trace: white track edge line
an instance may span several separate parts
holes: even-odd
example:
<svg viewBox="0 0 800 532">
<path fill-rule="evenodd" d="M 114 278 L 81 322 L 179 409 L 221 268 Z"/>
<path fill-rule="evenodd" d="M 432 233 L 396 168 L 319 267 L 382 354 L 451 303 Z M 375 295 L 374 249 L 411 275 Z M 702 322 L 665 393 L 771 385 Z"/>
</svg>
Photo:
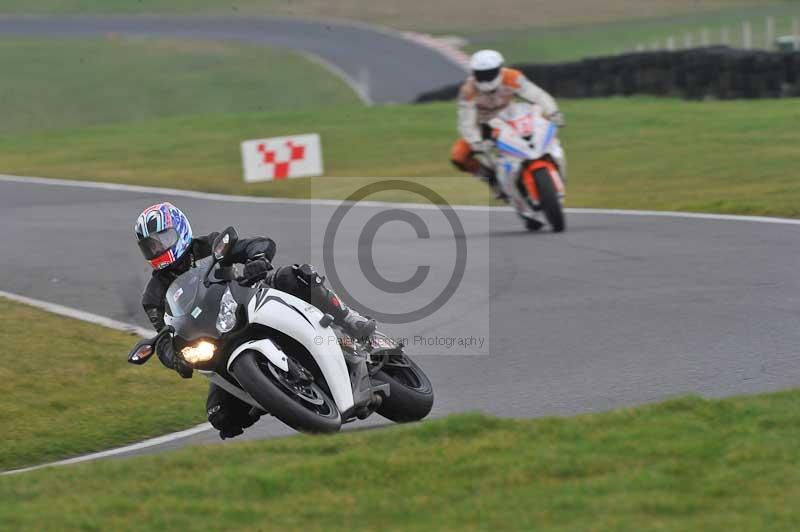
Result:
<svg viewBox="0 0 800 532">
<path fill-rule="evenodd" d="M 50 467 L 70 465 L 96 460 L 147 448 L 159 445 L 207 431 L 212 427 L 209 423 L 204 423 L 189 429 L 149 439 L 133 444 L 104 451 L 97 452 L 72 458 L 44 464 L 6 471 L 0 472 L 0 476 L 4 476 L 23 473 Z"/>
<path fill-rule="evenodd" d="M 369 107 L 376 105 L 369 93 L 369 87 L 346 73 L 343 69 L 320 56 L 307 51 L 296 50 L 297 53 L 311 62 L 316 64 L 344 82 L 357 96 L 363 104 Z"/>
<path fill-rule="evenodd" d="M 235 203 L 338 206 L 348 202 L 340 200 L 316 199 L 299 199 L 219 194 L 187 190 L 112 183 L 63 179 L 6 175 L 0 174 L 0 182 L 5 182 L 81 188 L 150 194 L 168 195 L 210 201 L 221 201 Z M 608 215 L 677 218 L 747 222 L 792 225 L 800 225 L 800 219 L 792 219 L 775 217 L 684 212 L 639 210 L 581 208 L 566 208 L 567 213 L 590 215 Z M 359 206 L 376 208 L 399 207 L 414 210 L 438 210 L 440 206 L 431 204 L 371 201 L 354 202 Z M 452 209 L 464 211 L 487 212 L 510 208 L 502 207 L 467 205 L 450 205 Z"/>
<path fill-rule="evenodd" d="M 28 305 L 62 316 L 98 325 L 115 330 L 134 333 L 144 337 L 152 336 L 154 332 L 135 325 L 122 322 L 84 311 L 65 306 L 12 293 L 0 290 L 0 297 Z"/>
<path fill-rule="evenodd" d="M 204 423 L 188 429 L 152 438 L 136 443 L 108 450 L 96 452 L 71 458 L 23 468 L 0 472 L 0 476 L 26 472 L 48 467 L 69 465 L 109 457 L 155 446 L 191 436 L 211 429 L 210 423 Z M 76 309 L 0 290 L 0 297 L 44 310 L 54 314 L 98 325 L 116 330 L 135 333 L 144 337 L 151 336 L 152 332 L 147 329 Z"/>
</svg>

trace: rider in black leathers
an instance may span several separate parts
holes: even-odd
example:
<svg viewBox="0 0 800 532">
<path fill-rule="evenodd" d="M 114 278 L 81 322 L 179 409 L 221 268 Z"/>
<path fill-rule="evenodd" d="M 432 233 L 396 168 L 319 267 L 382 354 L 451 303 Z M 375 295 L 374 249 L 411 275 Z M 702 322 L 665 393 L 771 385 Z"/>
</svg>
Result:
<svg viewBox="0 0 800 532">
<path fill-rule="evenodd" d="M 267 238 L 238 239 L 225 261 L 229 263 L 244 263 L 244 283 L 251 284 L 263 279 L 270 286 L 293 295 L 311 303 L 334 317 L 334 321 L 340 325 L 351 335 L 360 338 L 368 336 L 374 332 L 376 327 L 375 320 L 366 318 L 344 305 L 335 293 L 323 284 L 324 279 L 309 264 L 285 266 L 272 271 L 271 263 L 276 251 L 275 241 Z M 159 331 L 164 327 L 165 299 L 168 288 L 172 281 L 192 267 L 195 261 L 210 256 L 212 244 L 219 233 L 212 233 L 208 235 L 192 238 L 187 252 L 170 265 L 154 271 L 142 297 L 142 304 L 154 328 Z M 207 403 L 208 420 L 220 433 L 220 437 L 224 439 L 239 435 L 259 419 L 259 415 L 250 406 L 212 383 L 209 388 Z M 184 378 L 190 378 L 193 372 L 177 357 L 170 337 L 163 337 L 156 349 L 158 357 L 165 366 L 176 371 Z"/>
</svg>

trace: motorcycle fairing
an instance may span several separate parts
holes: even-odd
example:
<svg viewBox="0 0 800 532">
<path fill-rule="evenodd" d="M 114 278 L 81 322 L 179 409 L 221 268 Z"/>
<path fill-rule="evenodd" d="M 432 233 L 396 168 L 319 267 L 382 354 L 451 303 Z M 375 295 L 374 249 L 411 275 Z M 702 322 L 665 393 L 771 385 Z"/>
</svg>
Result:
<svg viewBox="0 0 800 532">
<path fill-rule="evenodd" d="M 284 371 L 289 371 L 288 362 L 285 355 L 274 343 L 271 339 L 260 339 L 246 342 L 237 347 L 230 356 L 227 363 L 227 369 L 229 374 L 233 363 L 240 354 L 246 350 L 253 350 L 258 352 L 265 356 L 272 364 Z"/>
<path fill-rule="evenodd" d="M 319 309 L 292 295 L 273 288 L 264 287 L 248 303 L 247 312 L 250 323 L 258 323 L 275 329 L 295 339 L 307 349 L 319 367 L 327 383 L 334 401 L 341 412 L 349 410 L 354 404 L 352 388 L 348 369 L 337 336 L 331 327 L 321 327 L 320 322 L 324 315 Z"/>
<path fill-rule="evenodd" d="M 556 135 L 558 129 L 556 125 L 540 116 L 530 104 L 517 103 L 510 106 L 489 122 L 497 134 L 495 141 L 499 156 L 496 164 L 498 182 L 511 203 L 520 214 L 531 217 L 536 216 L 539 195 L 531 172 L 522 170 L 522 164 L 533 162 L 526 170 L 534 170 L 545 166 L 550 172 L 559 195 L 564 196 L 564 186 L 560 168 L 556 162 L 563 159 L 563 149 Z M 525 188 L 528 197 L 521 192 L 520 186 Z M 556 163 L 551 162 L 547 155 L 551 156 Z M 526 131 L 531 134 L 523 136 Z"/>
</svg>

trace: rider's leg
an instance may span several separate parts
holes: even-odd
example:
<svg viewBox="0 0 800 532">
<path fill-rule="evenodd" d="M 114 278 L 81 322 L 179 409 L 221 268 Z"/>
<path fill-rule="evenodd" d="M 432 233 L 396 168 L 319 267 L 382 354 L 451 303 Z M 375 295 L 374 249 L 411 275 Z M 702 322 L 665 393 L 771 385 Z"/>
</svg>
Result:
<svg viewBox="0 0 800 532">
<path fill-rule="evenodd" d="M 298 265 L 279 267 L 266 279 L 269 285 L 309 302 L 324 312 L 333 316 L 335 322 L 340 325 L 350 334 L 359 338 L 367 337 L 374 333 L 377 325 L 375 320 L 364 317 L 354 310 L 346 306 L 335 293 L 324 285 L 324 278 L 317 273 L 313 266 L 308 264 Z"/>
<path fill-rule="evenodd" d="M 478 176 L 478 173 L 481 169 L 481 165 L 477 158 L 476 159 L 469 144 L 464 138 L 459 138 L 451 148 L 450 159 L 453 165 L 460 170 Z"/>
<path fill-rule="evenodd" d="M 453 145 L 450 156 L 452 164 L 458 169 L 471 174 L 488 184 L 498 199 L 505 199 L 506 195 L 502 191 L 499 186 L 494 169 L 482 164 L 475 156 L 468 142 L 464 139 L 460 138 Z"/>
</svg>

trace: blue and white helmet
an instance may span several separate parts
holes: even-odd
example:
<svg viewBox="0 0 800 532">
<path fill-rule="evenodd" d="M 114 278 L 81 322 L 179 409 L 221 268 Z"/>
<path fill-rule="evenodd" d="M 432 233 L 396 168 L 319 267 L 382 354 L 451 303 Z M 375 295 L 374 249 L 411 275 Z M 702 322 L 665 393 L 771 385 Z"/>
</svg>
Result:
<svg viewBox="0 0 800 532">
<path fill-rule="evenodd" d="M 153 268 L 159 270 L 167 267 L 179 260 L 190 248 L 192 240 L 192 230 L 188 219 L 179 209 L 169 202 L 163 202 L 147 208 L 139 216 L 135 225 L 135 231 L 140 249 Z"/>
</svg>

